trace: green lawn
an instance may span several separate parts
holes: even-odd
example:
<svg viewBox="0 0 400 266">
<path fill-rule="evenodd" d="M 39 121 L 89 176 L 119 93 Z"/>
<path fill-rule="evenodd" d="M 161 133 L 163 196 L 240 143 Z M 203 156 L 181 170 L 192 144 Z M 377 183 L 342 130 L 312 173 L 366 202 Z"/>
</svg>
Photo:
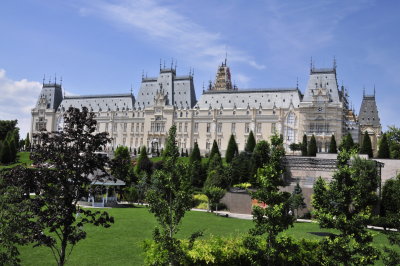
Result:
<svg viewBox="0 0 400 266">
<path fill-rule="evenodd" d="M 7 165 L 0 165 L 0 170 L 3 169 L 7 168 L 11 168 L 21 164 L 24 164 L 28 166 L 31 165 L 32 161 L 29 158 L 30 152 L 18 152 L 17 156 L 18 162 L 13 164 Z"/>
<path fill-rule="evenodd" d="M 87 225 L 85 229 L 88 234 L 86 239 L 78 243 L 71 256 L 68 265 L 141 265 L 143 261 L 143 257 L 141 244 L 144 239 L 151 239 L 152 235 L 152 231 L 156 224 L 154 217 L 148 212 L 147 208 L 142 207 L 138 208 L 124 208 L 106 209 L 110 214 L 114 216 L 116 222 L 109 228 L 95 227 L 91 225 Z M 199 230 L 203 230 L 206 238 L 211 235 L 228 236 L 236 236 L 247 232 L 253 225 L 252 221 L 221 217 L 208 213 L 191 211 L 187 213 L 183 222 L 178 237 L 188 237 L 191 233 Z M 21 257 L 23 265 L 55 265 L 50 249 L 42 247 L 36 248 L 29 246 L 25 246 L 21 248 Z M 298 238 L 309 238 L 318 239 L 321 237 L 311 232 L 333 232 L 330 230 L 321 230 L 317 224 L 305 223 L 296 223 L 294 228 L 289 229 L 286 233 Z M 376 231 L 375 244 L 380 247 L 388 244 L 385 236 Z"/>
</svg>

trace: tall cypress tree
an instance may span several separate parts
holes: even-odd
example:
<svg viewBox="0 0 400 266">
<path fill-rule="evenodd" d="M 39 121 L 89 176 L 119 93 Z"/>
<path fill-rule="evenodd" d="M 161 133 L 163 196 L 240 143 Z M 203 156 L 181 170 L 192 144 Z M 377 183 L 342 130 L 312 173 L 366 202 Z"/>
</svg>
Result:
<svg viewBox="0 0 400 266">
<path fill-rule="evenodd" d="M 215 141 L 214 139 L 213 144 L 210 154 L 209 158 L 211 159 L 215 154 L 219 154 L 217 155 L 221 156 L 216 139 Z"/>
<path fill-rule="evenodd" d="M 310 140 L 310 142 L 308 146 L 308 156 L 316 156 L 317 151 L 317 147 L 316 140 L 314 135 L 313 134 Z"/>
<path fill-rule="evenodd" d="M 28 132 L 25 140 L 25 148 L 27 151 L 30 147 L 30 143 L 29 134 Z"/>
<path fill-rule="evenodd" d="M 1 164 L 5 163 L 4 161 L 5 155 L 4 142 L 0 140 L 0 163 L 3 163 Z"/>
<path fill-rule="evenodd" d="M 139 176 L 142 171 L 143 171 L 150 175 L 152 170 L 152 163 L 148 157 L 147 154 L 146 148 L 147 147 L 143 146 L 140 152 L 140 153 L 136 166 L 135 170 L 135 174 Z M 179 155 L 179 152 L 178 153 Z"/>
<path fill-rule="evenodd" d="M 189 162 L 192 163 L 196 161 L 201 161 L 201 156 L 200 151 L 198 145 L 198 144 L 196 141 L 194 144 L 194 147 L 190 155 Z"/>
<path fill-rule="evenodd" d="M 337 153 L 337 147 L 335 137 L 336 136 L 332 135 L 331 138 L 329 150 L 329 153 Z"/>
<path fill-rule="evenodd" d="M 353 147 L 354 149 L 354 142 L 352 137 L 350 133 L 347 134 L 347 135 L 342 138 L 341 143 L 339 148 L 341 151 L 344 150 L 350 151 Z"/>
<path fill-rule="evenodd" d="M 307 156 L 308 154 L 307 147 L 308 145 L 307 141 L 307 137 L 305 133 L 303 136 L 302 146 L 301 153 L 302 151 L 302 156 Z"/>
<path fill-rule="evenodd" d="M 247 142 L 245 147 L 245 151 L 251 153 L 253 152 L 256 145 L 256 141 L 254 135 L 252 131 L 250 131 L 250 133 L 248 137 Z"/>
<path fill-rule="evenodd" d="M 386 133 L 384 133 L 381 140 L 379 145 L 378 158 L 390 158 L 390 154 L 389 145 Z"/>
<path fill-rule="evenodd" d="M 369 158 L 373 158 L 373 154 L 371 141 L 369 135 L 367 131 L 365 131 L 364 134 L 362 145 L 360 150 L 360 154 L 368 154 Z"/>
<path fill-rule="evenodd" d="M 225 159 L 227 163 L 231 163 L 234 157 L 238 155 L 238 149 L 237 144 L 235 140 L 234 135 L 232 134 L 229 140 L 228 146 L 226 152 Z"/>
</svg>

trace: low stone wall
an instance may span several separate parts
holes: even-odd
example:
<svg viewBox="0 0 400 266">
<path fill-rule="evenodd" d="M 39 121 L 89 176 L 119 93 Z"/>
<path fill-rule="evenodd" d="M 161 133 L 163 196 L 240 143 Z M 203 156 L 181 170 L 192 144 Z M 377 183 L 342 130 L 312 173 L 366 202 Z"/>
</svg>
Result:
<svg viewBox="0 0 400 266">
<path fill-rule="evenodd" d="M 335 169 L 316 169 L 315 165 L 305 165 L 305 169 L 292 169 L 288 168 L 285 175 L 285 180 L 288 185 L 280 190 L 292 193 L 297 182 L 301 185 L 307 208 L 299 212 L 299 216 L 312 210 L 311 199 L 313 192 L 313 186 L 317 178 L 321 176 L 321 177 L 329 182 L 332 179 Z M 246 214 L 251 214 L 252 206 L 252 201 L 250 196 L 246 191 L 234 192 L 231 191 L 226 193 L 221 202 L 225 204 L 230 212 Z M 373 159 L 384 164 L 384 166 L 381 170 L 382 187 L 387 180 L 396 176 L 400 173 L 400 160 L 384 159 Z M 336 159 L 337 154 L 318 154 L 316 158 L 319 159 Z"/>
<path fill-rule="evenodd" d="M 235 213 L 247 214 L 251 214 L 252 208 L 252 203 L 250 195 L 246 192 L 245 191 L 239 192 L 232 192 L 228 191 L 223 198 L 222 197 L 221 203 L 225 204 L 230 212 Z"/>
</svg>

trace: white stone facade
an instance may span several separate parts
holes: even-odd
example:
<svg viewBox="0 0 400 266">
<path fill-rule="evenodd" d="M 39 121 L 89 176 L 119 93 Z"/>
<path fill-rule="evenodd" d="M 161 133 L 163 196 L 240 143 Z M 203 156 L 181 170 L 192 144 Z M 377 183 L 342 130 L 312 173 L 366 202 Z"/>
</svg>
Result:
<svg viewBox="0 0 400 266">
<path fill-rule="evenodd" d="M 174 123 L 177 128 L 177 143 L 179 148 L 190 152 L 196 141 L 203 155 L 211 150 L 213 141 L 216 140 L 223 156 L 225 154 L 230 136 L 234 135 L 240 151 L 244 149 L 249 134 L 252 130 L 256 140 L 269 140 L 273 134 L 283 134 L 285 146 L 288 151 L 290 143 L 300 143 L 304 134 L 310 137 L 315 133 L 319 144 L 319 151 L 324 152 L 329 144 L 330 136 L 334 134 L 338 143 L 343 135 L 347 133 L 345 125 L 347 107 L 343 89 L 339 92 L 336 80 L 336 69 L 324 71 L 311 71 L 309 83 L 304 96 L 298 88 L 241 90 L 231 85 L 231 80 L 220 80 L 205 91 L 197 102 L 193 82 L 193 76 L 176 76 L 176 69 L 160 69 L 159 77 L 153 78 L 142 77 L 142 84 L 136 99 L 132 94 L 99 95 L 62 97 L 61 86 L 57 84 L 44 84 L 38 103 L 32 110 L 31 134 L 43 129 L 51 131 L 61 130 L 63 113 L 71 106 L 79 108 L 85 106 L 95 113 L 98 124 L 98 131 L 109 133 L 113 140 L 106 149 L 111 150 L 121 145 L 137 149 L 144 145 L 149 148 L 156 143 L 161 150 L 165 145 L 168 130 Z M 230 72 L 225 62 L 217 71 L 224 71 L 225 75 L 216 75 L 230 78 Z M 227 84 L 225 90 L 220 84 Z"/>
</svg>

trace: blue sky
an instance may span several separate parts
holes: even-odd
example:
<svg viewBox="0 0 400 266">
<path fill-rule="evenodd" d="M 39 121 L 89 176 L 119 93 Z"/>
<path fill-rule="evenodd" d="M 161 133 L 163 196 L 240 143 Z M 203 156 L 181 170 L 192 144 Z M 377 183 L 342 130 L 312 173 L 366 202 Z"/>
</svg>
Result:
<svg viewBox="0 0 400 266">
<path fill-rule="evenodd" d="M 2 0 L 0 11 L 0 119 L 18 119 L 23 137 L 28 130 L 30 123 L 30 110 L 35 104 L 44 74 L 46 78 L 63 77 L 64 89 L 71 94 L 128 93 L 132 85 L 136 96 L 143 71 L 149 76 L 157 76 L 160 59 L 170 66 L 172 58 L 178 62 L 177 73 L 185 76 L 193 67 L 197 99 L 201 94 L 203 84 L 214 78 L 218 64 L 223 61 L 227 52 L 233 80 L 241 88 L 267 88 L 296 87 L 296 78 L 303 93 L 308 79 L 311 56 L 316 67 L 331 67 L 334 55 L 337 60 L 338 82 L 346 86 L 350 94 L 350 100 L 358 114 L 364 86 L 367 93 L 372 93 L 375 85 L 378 106 L 383 127 L 390 125 L 400 126 L 400 117 L 397 113 L 397 107 L 400 97 L 400 1 L 387 1 L 360 0 L 346 1 L 313 0 L 279 1 L 225 1 L 113 0 L 72 0 L 68 1 L 48 0 Z"/>
</svg>

